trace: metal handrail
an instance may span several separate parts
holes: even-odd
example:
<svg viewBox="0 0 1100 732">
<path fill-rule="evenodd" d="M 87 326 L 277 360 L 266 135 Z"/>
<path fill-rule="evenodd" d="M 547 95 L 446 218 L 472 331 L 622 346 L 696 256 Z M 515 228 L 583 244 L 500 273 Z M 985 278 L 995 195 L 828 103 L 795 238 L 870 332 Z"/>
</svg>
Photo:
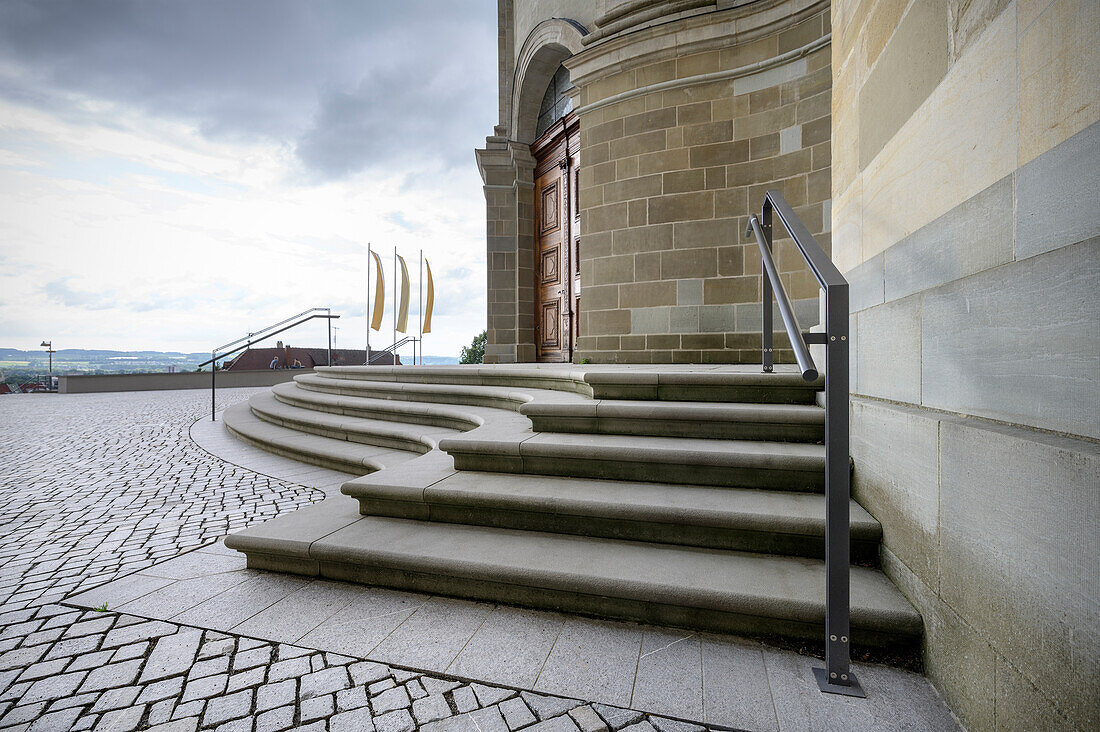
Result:
<svg viewBox="0 0 1100 732">
<path fill-rule="evenodd" d="M 393 344 L 377 351 L 375 356 L 370 356 L 368 350 L 368 362 L 364 365 L 368 365 L 388 353 L 395 355 L 398 348 L 411 342 L 414 344 L 414 363 L 415 361 L 415 344 L 419 343 L 421 339 L 414 336 L 407 336 Z"/>
<path fill-rule="evenodd" d="M 765 372 L 773 372 L 774 356 L 771 301 L 774 295 L 803 378 L 814 382 L 819 374 L 806 344 L 823 344 L 826 350 L 825 373 L 826 521 L 825 534 L 826 604 L 826 667 L 812 669 L 822 692 L 864 697 L 865 693 L 850 668 L 850 556 L 849 357 L 848 326 L 849 288 L 848 283 L 778 190 L 766 191 L 759 218 L 752 214 L 745 232 L 755 234 L 764 265 L 762 280 L 762 367 Z M 825 294 L 825 333 L 802 333 L 772 256 L 772 214 L 777 215 L 807 263 Z"/>
<path fill-rule="evenodd" d="M 267 331 L 272 330 L 292 321 L 314 312 L 330 312 L 330 308 L 310 308 L 310 309 L 289 317 L 279 322 L 261 329 L 255 332 L 251 332 L 244 336 L 221 346 L 216 347 L 213 351 L 214 353 L 246 341 L 256 340 L 268 337 Z"/>
<path fill-rule="evenodd" d="M 211 365 L 211 421 L 216 420 L 216 383 L 217 361 L 249 348 L 256 343 L 267 339 L 313 319 L 320 318 L 328 320 L 329 329 L 328 336 L 328 364 L 331 365 L 331 353 L 332 341 L 331 322 L 335 319 L 340 319 L 340 315 L 331 315 L 331 308 L 312 308 L 296 315 L 231 342 L 212 350 L 212 358 L 199 364 L 199 369 L 207 365 Z M 217 353 L 230 346 L 237 346 L 228 351 Z M 324 315 L 318 314 L 324 311 Z"/>
</svg>

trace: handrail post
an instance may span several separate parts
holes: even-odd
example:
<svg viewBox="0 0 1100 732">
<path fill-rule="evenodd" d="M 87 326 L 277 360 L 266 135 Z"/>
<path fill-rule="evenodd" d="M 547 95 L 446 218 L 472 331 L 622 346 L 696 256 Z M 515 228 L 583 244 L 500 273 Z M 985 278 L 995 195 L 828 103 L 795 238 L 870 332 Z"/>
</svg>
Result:
<svg viewBox="0 0 1100 732">
<path fill-rule="evenodd" d="M 844 283 L 826 287 L 826 426 L 826 620 L 826 663 L 824 669 L 815 668 L 814 673 L 822 691 L 860 697 L 866 696 L 850 668 L 850 532 L 849 395 L 848 284 Z"/>
<path fill-rule="evenodd" d="M 211 384 L 211 420 L 215 422 L 216 402 L 216 351 L 212 351 L 212 356 L 211 369 L 212 373 Z"/>
<path fill-rule="evenodd" d="M 331 318 L 327 318 L 328 345 L 327 354 L 327 365 L 332 366 L 332 357 L 331 353 L 332 347 L 332 322 Z M 331 308 L 324 308 L 327 314 L 331 315 Z"/>
<path fill-rule="evenodd" d="M 762 286 L 761 290 L 762 318 L 762 364 L 763 372 L 769 373 L 773 371 L 774 360 L 773 355 L 773 311 L 772 307 L 773 289 L 767 272 L 762 263 Z M 772 207 L 769 201 L 765 200 L 761 211 L 761 228 L 763 233 L 765 244 L 770 253 L 772 250 L 773 231 L 772 222 Z"/>
</svg>

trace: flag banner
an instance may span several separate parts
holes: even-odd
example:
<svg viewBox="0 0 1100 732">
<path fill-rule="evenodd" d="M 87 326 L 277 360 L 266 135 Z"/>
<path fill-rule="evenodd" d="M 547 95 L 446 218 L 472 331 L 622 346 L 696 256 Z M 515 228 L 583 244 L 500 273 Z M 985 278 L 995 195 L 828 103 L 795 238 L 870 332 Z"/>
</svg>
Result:
<svg viewBox="0 0 1100 732">
<path fill-rule="evenodd" d="M 410 292 L 410 286 L 408 272 L 404 258 L 398 255 L 397 259 L 399 263 L 401 274 L 401 284 L 400 303 L 396 328 L 398 332 L 405 333 L 407 328 L 407 322 Z"/>
<path fill-rule="evenodd" d="M 384 278 L 380 259 L 377 253 L 372 251 L 371 254 L 374 260 L 376 268 L 375 292 L 371 328 L 374 330 L 380 330 L 383 316 L 385 293 Z"/>
<path fill-rule="evenodd" d="M 431 330 L 431 319 L 434 302 L 434 289 L 432 276 L 430 266 L 427 259 L 424 260 L 427 274 L 427 288 L 426 305 L 422 333 L 429 333 Z"/>
</svg>

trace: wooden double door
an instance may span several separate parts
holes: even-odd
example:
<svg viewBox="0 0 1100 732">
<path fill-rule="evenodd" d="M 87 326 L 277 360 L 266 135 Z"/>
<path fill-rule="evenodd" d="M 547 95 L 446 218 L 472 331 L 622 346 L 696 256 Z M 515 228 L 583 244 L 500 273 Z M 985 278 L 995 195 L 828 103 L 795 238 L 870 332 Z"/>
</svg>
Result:
<svg viewBox="0 0 1100 732">
<path fill-rule="evenodd" d="M 579 188 L 579 138 L 577 120 L 571 115 L 559 121 L 531 146 L 536 160 L 534 217 L 535 225 L 535 324 L 536 360 L 540 362 L 570 362 L 577 343 L 580 304 L 579 211 L 577 192 Z"/>
</svg>

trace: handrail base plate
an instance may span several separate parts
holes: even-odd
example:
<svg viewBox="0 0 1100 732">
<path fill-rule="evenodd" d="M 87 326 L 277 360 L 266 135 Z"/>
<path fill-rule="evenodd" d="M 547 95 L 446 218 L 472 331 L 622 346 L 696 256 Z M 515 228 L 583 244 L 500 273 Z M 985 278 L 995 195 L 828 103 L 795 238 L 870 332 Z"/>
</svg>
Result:
<svg viewBox="0 0 1100 732">
<path fill-rule="evenodd" d="M 814 667 L 812 670 L 817 681 L 820 690 L 824 693 L 836 694 L 860 698 L 866 698 L 866 694 L 854 674 L 849 670 L 848 674 L 850 683 L 846 685 L 831 683 L 824 668 Z"/>
</svg>

